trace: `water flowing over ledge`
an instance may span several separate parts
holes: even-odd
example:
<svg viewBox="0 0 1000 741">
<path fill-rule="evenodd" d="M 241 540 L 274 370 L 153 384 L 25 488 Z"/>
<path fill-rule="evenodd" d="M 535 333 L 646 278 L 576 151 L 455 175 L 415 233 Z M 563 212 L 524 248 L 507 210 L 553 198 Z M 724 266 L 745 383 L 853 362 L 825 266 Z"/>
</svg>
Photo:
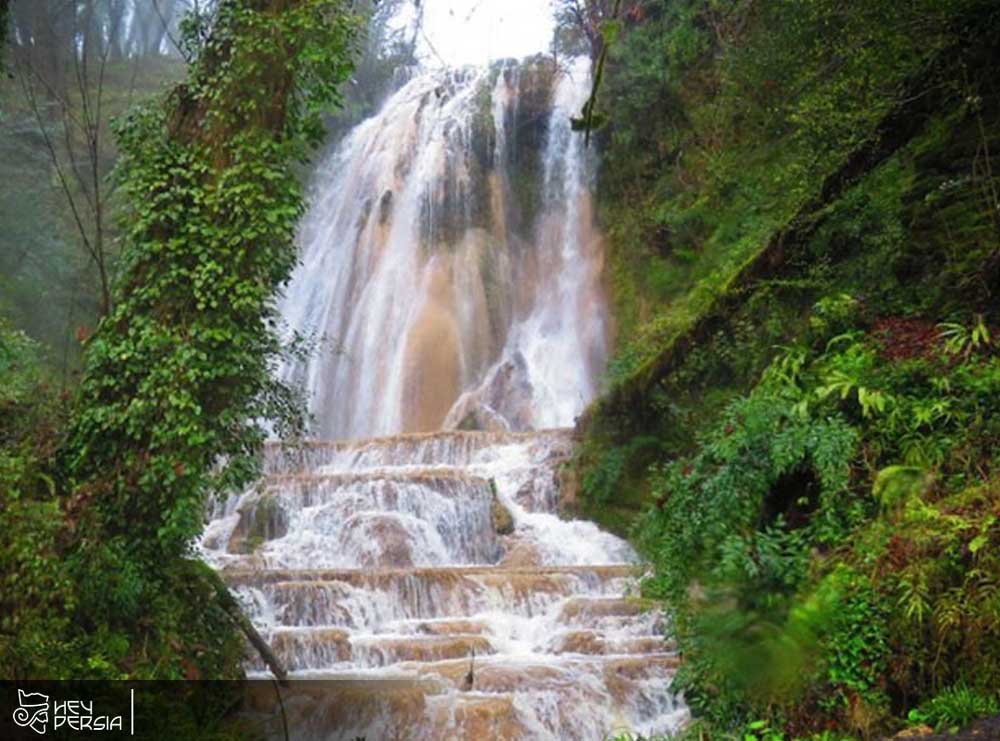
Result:
<svg viewBox="0 0 1000 741">
<path fill-rule="evenodd" d="M 560 469 L 573 452 L 573 419 L 593 397 L 606 359 L 605 303 L 601 288 L 602 248 L 591 205 L 593 161 L 569 125 L 589 93 L 589 71 L 585 59 L 558 70 L 551 60 L 536 59 L 483 69 L 421 75 L 402 86 L 375 116 L 359 125 L 321 165 L 311 208 L 301 231 L 302 264 L 284 297 L 282 311 L 292 331 L 324 335 L 318 352 L 281 370 L 286 379 L 307 387 L 317 440 L 290 448 L 274 442 L 264 450 L 264 479 L 212 513 L 200 548 L 244 603 L 254 623 L 296 679 L 335 680 L 337 689 L 289 702 L 297 738 L 600 739 L 621 730 L 648 735 L 675 731 L 689 714 L 670 686 L 679 657 L 664 636 L 664 616 L 634 596 L 641 567 L 629 544 L 588 522 L 560 518 Z M 265 665 L 251 659 L 250 673 L 267 677 Z"/>
<path fill-rule="evenodd" d="M 605 304 L 600 282 L 603 251 L 591 204 L 592 155 L 570 129 L 570 117 L 578 113 L 590 89 L 586 59 L 558 68 L 549 60 L 538 58 L 526 62 L 420 75 L 406 83 L 375 116 L 359 125 L 319 167 L 310 207 L 300 233 L 302 262 L 285 294 L 281 310 L 291 330 L 320 339 L 318 352 L 281 370 L 285 377 L 305 385 L 320 438 L 347 438 L 456 427 L 520 430 L 569 425 L 594 394 L 606 357 Z"/>
<path fill-rule="evenodd" d="M 253 489 L 215 512 L 203 542 L 204 552 L 239 596 L 285 666 L 298 678 L 336 680 L 355 705 L 346 710 L 341 691 L 295 707 L 296 738 L 393 738 L 601 739 L 619 729 L 650 734 L 675 730 L 688 719 L 686 707 L 669 689 L 678 660 L 673 646 L 663 638 L 664 616 L 633 596 L 640 568 L 629 545 L 588 522 L 559 519 L 558 469 L 573 449 L 568 429 L 534 433 L 445 432 L 313 445 L 289 450 L 272 445 L 266 459 L 267 476 Z M 249 669 L 263 677 L 266 668 L 255 660 Z M 509 529 L 500 527 L 503 511 L 511 520 Z"/>
</svg>

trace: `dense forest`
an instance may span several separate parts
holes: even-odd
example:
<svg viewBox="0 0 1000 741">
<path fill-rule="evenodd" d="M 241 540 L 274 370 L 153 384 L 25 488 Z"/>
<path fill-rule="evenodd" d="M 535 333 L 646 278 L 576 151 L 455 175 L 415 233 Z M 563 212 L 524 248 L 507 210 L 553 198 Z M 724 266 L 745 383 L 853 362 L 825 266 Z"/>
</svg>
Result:
<svg viewBox="0 0 1000 741">
<path fill-rule="evenodd" d="M 750 737 L 873 737 L 913 724 L 947 729 L 997 711 L 1000 658 L 998 463 L 1000 219 L 996 172 L 1000 138 L 997 78 L 1000 8 L 982 2 L 670 2 L 634 3 L 618 22 L 600 95 L 602 166 L 599 203 L 609 236 L 612 290 L 620 343 L 604 394 L 581 424 L 586 439 L 574 475 L 583 512 L 633 534 L 656 571 L 643 593 L 667 602 L 685 658 L 681 676 L 703 736 L 745 726 Z"/>
<path fill-rule="evenodd" d="M 613 351 L 598 394 L 576 421 L 576 451 L 560 470 L 562 516 L 589 519 L 633 543 L 648 569 L 633 604 L 665 611 L 664 635 L 681 657 L 673 685 L 691 711 L 679 738 L 838 741 L 953 732 L 980 723 L 987 739 L 1000 711 L 1000 8 L 990 0 L 556 0 L 551 58 L 588 57 L 594 82 L 573 127 L 596 157 L 595 212 L 604 237 L 604 273 Z M 321 0 L 14 0 L 0 3 L 4 79 L 0 81 L 0 610 L 0 677 L 7 679 L 241 679 L 247 642 L 261 640 L 223 580 L 194 550 L 211 504 L 258 481 L 268 435 L 298 441 L 309 427 L 302 391 L 277 373 L 282 362 L 309 349 L 280 335 L 277 297 L 293 273 L 305 186 L 317 153 L 373 113 L 420 55 L 422 2 Z M 164 716 L 160 737 L 245 738 L 245 728 L 181 705 Z"/>
</svg>

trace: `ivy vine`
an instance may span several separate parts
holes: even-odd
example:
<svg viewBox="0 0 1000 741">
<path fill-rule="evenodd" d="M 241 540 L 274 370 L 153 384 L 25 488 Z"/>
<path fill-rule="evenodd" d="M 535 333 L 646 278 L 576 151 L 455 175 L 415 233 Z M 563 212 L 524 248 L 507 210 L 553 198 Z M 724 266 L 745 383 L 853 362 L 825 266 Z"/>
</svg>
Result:
<svg viewBox="0 0 1000 741">
<path fill-rule="evenodd" d="M 320 112 L 338 100 L 337 89 L 351 71 L 351 46 L 359 25 L 341 0 L 223 0 L 207 30 L 203 23 L 189 24 L 186 48 L 196 49 L 188 79 L 158 102 L 137 109 L 115 123 L 121 154 L 117 175 L 130 205 L 115 307 L 102 321 L 88 346 L 75 414 L 62 455 L 66 489 L 73 493 L 67 510 L 82 539 L 150 563 L 183 557 L 202 527 L 206 502 L 211 493 L 245 484 L 257 475 L 257 453 L 264 436 L 261 419 L 297 423 L 295 399 L 272 373 L 283 352 L 277 329 L 275 294 L 288 279 L 296 260 L 293 238 L 304 200 L 292 167 L 305 159 L 322 135 Z"/>
</svg>

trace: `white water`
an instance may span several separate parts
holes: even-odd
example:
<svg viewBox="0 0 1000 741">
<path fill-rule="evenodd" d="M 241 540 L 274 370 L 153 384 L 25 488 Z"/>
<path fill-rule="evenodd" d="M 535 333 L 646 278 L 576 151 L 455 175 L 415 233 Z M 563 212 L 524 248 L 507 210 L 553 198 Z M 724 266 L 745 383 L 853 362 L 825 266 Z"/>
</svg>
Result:
<svg viewBox="0 0 1000 741">
<path fill-rule="evenodd" d="M 201 545 L 206 558 L 221 570 L 286 667 L 297 677 L 334 682 L 294 691 L 286 701 L 294 738 L 600 739 L 620 731 L 648 734 L 671 732 L 687 721 L 687 709 L 669 688 L 678 657 L 663 636 L 663 617 L 631 599 L 639 568 L 629 544 L 587 522 L 560 518 L 559 469 L 573 451 L 572 433 L 566 427 L 595 393 L 594 379 L 604 360 L 604 305 L 600 289 L 601 249 L 590 208 L 591 162 L 568 123 L 587 93 L 585 67 L 547 83 L 533 69 L 480 70 L 416 78 L 391 98 L 381 113 L 358 127 L 325 165 L 302 235 L 303 265 L 283 302 L 286 319 L 301 332 L 316 327 L 340 339 L 340 352 L 326 352 L 283 372 L 308 384 L 319 438 L 361 438 L 345 442 L 317 441 L 296 449 L 268 446 L 263 481 L 213 513 Z M 537 167 L 539 209 L 532 220 L 519 212 L 513 187 L 527 136 L 543 144 Z M 546 125 L 532 130 L 520 125 L 533 108 L 546 116 Z M 267 674 L 259 659 L 250 658 L 250 671 Z M 501 534 L 504 513 L 514 524 Z"/>
<path fill-rule="evenodd" d="M 387 102 L 380 113 L 358 126 L 320 167 L 309 213 L 301 229 L 302 263 L 287 290 L 281 309 L 291 330 L 326 340 L 307 362 L 284 368 L 285 377 L 304 381 L 321 438 L 346 438 L 438 429 L 455 423 L 480 401 L 500 428 L 522 429 L 570 425 L 592 395 L 605 358 L 604 300 L 599 285 L 602 254 L 591 211 L 589 181 L 593 165 L 580 137 L 571 134 L 569 121 L 586 99 L 589 79 L 585 60 L 555 73 L 540 64 L 529 77 L 532 93 L 550 96 L 541 159 L 543 180 L 537 218 L 525 213 L 512 194 L 516 152 L 511 148 L 525 122 L 518 112 L 525 78 L 516 68 L 474 69 L 426 74 L 410 81 Z M 506 408 L 494 408 L 498 372 L 504 366 L 516 368 L 503 384 L 520 388 L 518 395 L 504 392 Z"/>
</svg>

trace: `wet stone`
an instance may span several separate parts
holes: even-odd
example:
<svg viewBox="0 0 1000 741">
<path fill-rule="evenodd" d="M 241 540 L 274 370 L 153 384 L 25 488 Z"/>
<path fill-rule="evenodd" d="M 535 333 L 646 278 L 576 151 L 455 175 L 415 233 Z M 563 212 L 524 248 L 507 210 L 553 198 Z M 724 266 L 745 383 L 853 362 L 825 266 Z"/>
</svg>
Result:
<svg viewBox="0 0 1000 741">
<path fill-rule="evenodd" d="M 246 496 L 235 531 L 250 533 L 250 511 L 270 535 L 277 535 L 284 516 L 288 532 L 247 556 L 228 556 L 222 572 L 292 676 L 311 679 L 285 703 L 291 727 L 311 729 L 301 738 L 499 739 L 570 738 L 596 741 L 621 728 L 666 733 L 680 728 L 688 713 L 669 688 L 678 660 L 673 646 L 662 638 L 663 618 L 643 601 L 626 596 L 641 570 L 621 560 L 621 543 L 589 526 L 553 517 L 558 495 L 557 469 L 568 450 L 569 433 L 557 431 L 532 434 L 453 432 L 305 446 L 298 462 L 314 466 L 294 473 L 286 468 L 267 479 L 263 496 Z M 443 564 L 423 563 L 428 553 L 447 551 L 466 555 Z M 281 566 L 281 557 L 294 547 L 304 568 Z M 256 676 L 267 674 L 262 662 L 252 658 L 246 668 Z M 348 565 L 329 566 L 329 547 Z M 341 533 L 337 539 L 311 538 L 324 531 Z M 500 493 L 521 492 L 510 501 Z"/>
<path fill-rule="evenodd" d="M 245 502 L 238 512 L 239 520 L 228 541 L 228 550 L 232 553 L 253 553 L 262 543 L 283 537 L 288 531 L 288 517 L 275 495 L 264 494 Z"/>
</svg>

